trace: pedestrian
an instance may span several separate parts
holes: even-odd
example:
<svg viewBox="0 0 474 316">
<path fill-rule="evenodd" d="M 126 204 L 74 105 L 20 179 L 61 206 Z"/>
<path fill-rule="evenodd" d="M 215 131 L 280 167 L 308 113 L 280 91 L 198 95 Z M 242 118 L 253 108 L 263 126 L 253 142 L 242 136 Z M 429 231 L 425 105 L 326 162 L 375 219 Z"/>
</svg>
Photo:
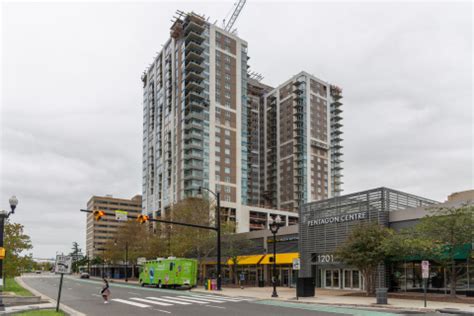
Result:
<svg viewBox="0 0 474 316">
<path fill-rule="evenodd" d="M 110 294 L 109 284 L 105 277 L 104 279 L 103 277 L 103 281 L 104 283 L 101 292 L 101 294 L 104 300 L 104 304 L 108 304 L 108 298 Z"/>
<path fill-rule="evenodd" d="M 243 271 L 242 271 L 240 275 L 240 286 L 242 290 L 243 288 L 243 284 L 245 280 L 245 275 Z"/>
</svg>

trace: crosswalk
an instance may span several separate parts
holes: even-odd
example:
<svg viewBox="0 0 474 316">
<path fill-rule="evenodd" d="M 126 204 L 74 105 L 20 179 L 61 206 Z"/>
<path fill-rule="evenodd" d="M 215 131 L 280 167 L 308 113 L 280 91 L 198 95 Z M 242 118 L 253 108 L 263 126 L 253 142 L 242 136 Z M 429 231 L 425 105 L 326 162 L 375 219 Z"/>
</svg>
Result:
<svg viewBox="0 0 474 316">
<path fill-rule="evenodd" d="M 219 304 L 232 303 L 246 301 L 253 301 L 254 299 L 242 297 L 227 297 L 214 295 L 202 294 L 193 294 L 189 295 L 163 296 L 130 297 L 126 299 L 120 298 L 113 298 L 112 301 L 141 308 L 150 308 L 156 306 L 169 307 L 174 306 L 193 305 Z"/>
</svg>

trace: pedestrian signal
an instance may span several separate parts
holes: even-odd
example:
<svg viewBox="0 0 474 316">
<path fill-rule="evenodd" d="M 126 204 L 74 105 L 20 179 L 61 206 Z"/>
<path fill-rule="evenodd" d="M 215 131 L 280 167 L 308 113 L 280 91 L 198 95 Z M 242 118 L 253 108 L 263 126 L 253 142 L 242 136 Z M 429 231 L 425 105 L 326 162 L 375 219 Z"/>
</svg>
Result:
<svg viewBox="0 0 474 316">
<path fill-rule="evenodd" d="M 104 211 L 96 210 L 92 212 L 94 213 L 93 214 L 94 216 L 96 221 L 100 220 L 104 215 L 105 217 L 105 213 Z"/>
<path fill-rule="evenodd" d="M 142 224 L 148 221 L 149 219 L 150 218 L 146 215 L 138 215 L 137 220 L 138 222 Z"/>
</svg>

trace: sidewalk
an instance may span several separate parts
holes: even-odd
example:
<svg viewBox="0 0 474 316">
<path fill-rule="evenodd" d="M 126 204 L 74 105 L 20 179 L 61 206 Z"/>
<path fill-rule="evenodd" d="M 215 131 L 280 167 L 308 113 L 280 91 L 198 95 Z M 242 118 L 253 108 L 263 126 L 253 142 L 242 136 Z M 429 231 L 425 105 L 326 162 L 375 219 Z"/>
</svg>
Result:
<svg viewBox="0 0 474 316">
<path fill-rule="evenodd" d="M 414 311 L 433 312 L 439 310 L 453 310 L 461 312 L 474 314 L 474 304 L 470 304 L 433 301 L 427 301 L 427 306 L 425 309 L 423 299 L 418 300 L 398 298 L 388 298 L 388 305 L 379 305 L 375 303 L 375 297 L 355 296 L 347 296 L 355 291 L 320 289 L 316 289 L 315 297 L 303 297 L 296 301 L 296 288 L 277 287 L 278 298 L 271 298 L 272 287 L 246 287 L 243 289 L 237 288 L 223 287 L 221 292 L 204 290 L 202 285 L 192 289 L 191 292 L 221 295 L 232 296 L 242 296 L 249 297 L 260 300 L 269 300 L 286 301 L 311 304 L 332 305 L 340 306 L 359 307 L 398 310 Z M 127 284 L 126 283 L 123 279 L 109 279 L 111 283 Z M 138 285 L 138 280 L 129 280 L 128 284 L 133 285 Z M 94 280 L 100 280 L 100 278 L 90 277 Z"/>
<path fill-rule="evenodd" d="M 393 298 L 388 298 L 388 305 L 381 305 L 375 304 L 375 297 L 344 296 L 351 291 L 347 291 L 320 289 L 316 289 L 316 297 L 303 297 L 296 300 L 296 288 L 277 287 L 278 298 L 271 298 L 272 291 L 272 287 L 250 287 L 242 289 L 238 288 L 223 288 L 221 292 L 213 291 L 207 291 L 200 287 L 192 290 L 192 292 L 219 294 L 230 296 L 241 296 L 250 297 L 263 300 L 274 300 L 329 305 L 360 307 L 381 308 L 396 310 L 403 310 L 432 312 L 438 310 L 444 310 L 451 309 L 464 312 L 469 312 L 474 314 L 474 304 L 450 303 L 446 302 L 430 301 L 427 302 L 427 308 L 423 308 L 424 304 L 422 300 L 417 300 Z"/>
</svg>

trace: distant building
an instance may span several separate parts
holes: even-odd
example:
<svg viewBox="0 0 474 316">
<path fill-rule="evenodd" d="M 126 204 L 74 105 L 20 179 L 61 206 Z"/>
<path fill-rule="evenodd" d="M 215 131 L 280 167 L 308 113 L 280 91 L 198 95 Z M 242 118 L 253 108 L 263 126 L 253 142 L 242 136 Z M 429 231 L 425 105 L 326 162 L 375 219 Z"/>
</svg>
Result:
<svg viewBox="0 0 474 316">
<path fill-rule="evenodd" d="M 457 201 L 474 201 L 474 190 L 464 190 L 466 191 L 455 192 L 449 195 L 447 199 L 448 202 Z"/>
<path fill-rule="evenodd" d="M 104 245 L 110 240 L 114 239 L 118 228 L 125 223 L 116 221 L 114 216 L 105 216 L 99 221 L 95 221 L 92 213 L 87 213 L 86 240 L 86 255 L 92 257 L 101 256 L 105 250 Z M 137 195 L 129 199 L 115 198 L 110 195 L 105 196 L 92 196 L 87 203 L 87 210 L 99 210 L 111 212 L 118 210 L 127 211 L 129 216 L 138 216 L 142 210 L 142 199 L 141 195 Z"/>
</svg>

